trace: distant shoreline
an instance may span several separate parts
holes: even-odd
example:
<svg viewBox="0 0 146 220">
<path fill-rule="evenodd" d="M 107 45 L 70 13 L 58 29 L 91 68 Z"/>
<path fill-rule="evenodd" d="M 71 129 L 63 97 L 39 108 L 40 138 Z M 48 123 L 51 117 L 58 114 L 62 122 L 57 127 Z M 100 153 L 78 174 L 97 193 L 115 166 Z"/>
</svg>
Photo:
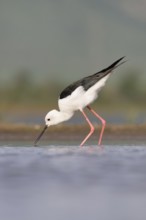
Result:
<svg viewBox="0 0 146 220">
<path fill-rule="evenodd" d="M 37 125 L 15 124 L 1 124 L 0 127 L 0 141 L 31 141 L 35 139 L 41 130 L 43 126 Z M 83 137 L 88 133 L 89 129 L 86 125 L 57 125 L 59 126 L 54 126 L 50 127 L 44 135 L 42 140 L 79 140 Z M 104 139 L 117 139 L 121 138 L 125 139 L 129 139 L 129 140 L 137 138 L 142 138 L 146 143 L 146 124 L 141 124 L 143 125 L 107 125 L 105 131 L 104 135 Z M 99 134 L 101 127 L 96 125 L 95 128 L 96 128 L 93 136 L 92 139 L 95 140 Z"/>
</svg>

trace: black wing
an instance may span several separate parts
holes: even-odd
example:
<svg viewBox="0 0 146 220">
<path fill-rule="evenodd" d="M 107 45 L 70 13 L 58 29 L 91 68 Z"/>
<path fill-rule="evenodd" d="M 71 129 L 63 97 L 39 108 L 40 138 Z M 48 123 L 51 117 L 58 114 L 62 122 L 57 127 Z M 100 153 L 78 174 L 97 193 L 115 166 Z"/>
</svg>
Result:
<svg viewBox="0 0 146 220">
<path fill-rule="evenodd" d="M 70 95 L 71 95 L 71 94 L 74 90 L 80 86 L 82 86 L 84 89 L 86 91 L 101 79 L 105 76 L 112 72 L 112 71 L 120 65 L 124 63 L 125 61 L 121 62 L 123 63 L 117 64 L 125 57 L 123 57 L 119 59 L 112 64 L 108 67 L 94 74 L 81 79 L 82 80 L 79 80 L 73 83 L 63 90 L 60 95 L 60 99 L 62 99 Z"/>
</svg>

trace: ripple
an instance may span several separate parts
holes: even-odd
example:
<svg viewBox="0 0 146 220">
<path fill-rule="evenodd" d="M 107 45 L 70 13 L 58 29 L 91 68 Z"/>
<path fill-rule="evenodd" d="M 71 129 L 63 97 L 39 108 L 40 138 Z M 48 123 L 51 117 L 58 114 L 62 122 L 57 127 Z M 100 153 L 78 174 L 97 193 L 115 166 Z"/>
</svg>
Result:
<svg viewBox="0 0 146 220">
<path fill-rule="evenodd" d="M 83 219 L 96 219 L 98 214 L 99 219 L 129 219 L 129 215 L 133 219 L 145 219 L 146 213 L 144 206 L 146 199 L 146 146 L 104 146 L 102 149 L 95 146 L 81 148 L 77 146 L 59 146 L 51 145 L 35 148 L 37 147 L 23 146 L 19 147 L 11 146 L 0 146 L 0 207 L 1 215 L 3 220 L 16 219 L 44 219 Z"/>
</svg>

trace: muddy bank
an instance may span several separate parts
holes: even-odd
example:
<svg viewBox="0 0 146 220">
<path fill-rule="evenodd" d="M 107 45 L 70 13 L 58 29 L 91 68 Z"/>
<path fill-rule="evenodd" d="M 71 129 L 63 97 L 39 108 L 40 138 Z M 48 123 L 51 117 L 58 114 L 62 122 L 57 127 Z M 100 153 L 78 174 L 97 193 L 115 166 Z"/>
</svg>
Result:
<svg viewBox="0 0 146 220">
<path fill-rule="evenodd" d="M 3 141 L 34 141 L 37 136 L 41 130 L 43 126 L 38 125 L 34 125 L 30 126 L 22 124 L 1 124 L 0 127 L 0 140 Z M 131 140 L 142 140 L 145 144 L 146 142 L 146 124 L 142 124 L 144 125 L 107 125 L 105 130 L 104 137 L 104 141 L 109 140 Z M 70 140 L 71 141 L 82 140 L 89 130 L 88 126 L 84 125 L 60 125 L 58 126 L 50 127 L 43 136 L 42 141 L 46 141 L 47 140 L 51 141 L 55 140 L 62 141 L 66 141 Z M 98 136 L 100 132 L 101 126 L 95 126 L 95 131 L 93 135 L 91 140 L 97 140 Z"/>
</svg>

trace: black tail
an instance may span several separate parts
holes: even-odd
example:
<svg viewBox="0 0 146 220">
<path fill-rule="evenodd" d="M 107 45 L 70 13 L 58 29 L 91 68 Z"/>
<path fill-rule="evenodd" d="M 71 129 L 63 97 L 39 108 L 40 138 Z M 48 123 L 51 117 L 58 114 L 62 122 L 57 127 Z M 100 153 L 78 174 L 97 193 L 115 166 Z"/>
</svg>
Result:
<svg viewBox="0 0 146 220">
<path fill-rule="evenodd" d="M 127 61 L 124 61 L 120 63 L 119 62 L 125 58 L 125 56 L 121 58 L 116 61 L 108 67 L 96 73 L 95 74 L 95 75 L 101 73 L 105 73 L 105 75 L 106 75 L 112 71 L 119 66 L 126 62 Z M 118 65 L 117 66 L 117 64 L 118 64 Z"/>
</svg>

